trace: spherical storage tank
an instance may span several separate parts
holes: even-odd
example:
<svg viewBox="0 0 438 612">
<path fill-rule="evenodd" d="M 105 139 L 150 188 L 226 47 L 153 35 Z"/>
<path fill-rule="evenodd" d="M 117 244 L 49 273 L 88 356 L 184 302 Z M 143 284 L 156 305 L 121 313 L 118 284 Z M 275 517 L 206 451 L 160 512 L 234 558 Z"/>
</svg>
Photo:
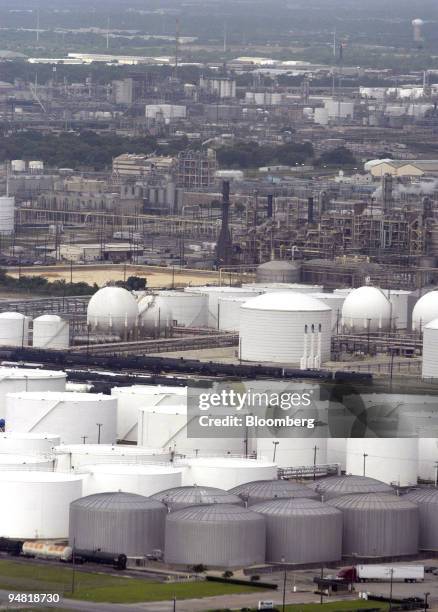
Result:
<svg viewBox="0 0 438 612">
<path fill-rule="evenodd" d="M 295 482 L 284 480 L 259 480 L 242 484 L 230 490 L 231 493 L 237 496 L 249 506 L 263 502 L 279 499 L 293 499 L 300 498 L 315 499 L 319 500 L 319 495 L 305 486 Z"/>
<path fill-rule="evenodd" d="M 178 565 L 194 565 L 201 564 L 208 567 L 232 568 L 264 563 L 265 559 L 265 541 L 266 535 L 265 520 L 263 516 L 237 505 L 221 504 L 213 504 L 205 506 L 194 506 L 176 511 L 167 515 L 165 531 L 165 562 Z"/>
<path fill-rule="evenodd" d="M 239 333 L 239 353 L 242 360 L 261 362 L 300 363 L 306 368 L 314 368 L 330 358 L 332 317 L 330 308 L 313 297 L 293 292 L 264 294 L 248 300 L 241 308 L 241 315 Z"/>
<path fill-rule="evenodd" d="M 148 335 L 157 336 L 173 327 L 173 314 L 167 302 L 160 296 L 150 295 L 145 295 L 138 303 L 138 320 L 139 328 L 145 331 Z"/>
<path fill-rule="evenodd" d="M 240 497 L 230 492 L 215 487 L 195 486 L 183 486 L 160 491 L 151 497 L 165 504 L 169 511 L 174 511 L 193 506 L 216 504 L 233 504 L 242 506 L 244 505 Z"/>
<path fill-rule="evenodd" d="M 182 469 L 175 468 L 172 464 L 164 465 L 156 465 L 122 464 L 110 463 L 85 466 L 80 468 L 81 473 L 85 474 L 83 489 L 84 495 L 88 495 L 110 491 L 121 491 L 148 496 L 168 488 L 180 486 L 182 481 Z"/>
<path fill-rule="evenodd" d="M 62 371 L 56 371 L 35 369 L 17 368 L 9 368 L 5 367 L 0 369 L 0 418 L 5 418 L 6 408 L 6 395 L 9 393 L 14 393 L 22 391 L 65 391 L 67 374 Z"/>
<path fill-rule="evenodd" d="M 433 379 L 438 378 L 438 352 L 437 348 L 438 344 L 438 317 L 429 322 L 423 326 L 423 348 L 422 371 L 422 379 Z"/>
<path fill-rule="evenodd" d="M 347 495 L 355 494 L 376 493 L 394 494 L 394 490 L 387 484 L 373 478 L 362 476 L 346 475 L 344 476 L 336 476 L 320 479 L 308 485 L 308 488 L 318 493 L 324 501 Z"/>
<path fill-rule="evenodd" d="M 183 484 L 205 486 L 223 488 L 228 490 L 241 484 L 255 480 L 277 479 L 277 468 L 276 464 L 268 461 L 249 459 L 210 457 L 205 458 L 197 458 L 184 461 L 186 469 L 183 475 Z"/>
<path fill-rule="evenodd" d="M 128 441 L 137 442 L 138 436 L 138 411 L 141 407 L 162 405 L 160 406 L 187 406 L 187 387 L 152 385 L 133 385 L 126 387 L 115 387 L 111 389 L 111 395 L 117 398 L 117 439 Z"/>
<path fill-rule="evenodd" d="M 170 459 L 170 453 L 160 449 L 147 448 L 134 445 L 110 444 L 85 444 L 62 444 L 54 449 L 57 456 L 57 469 L 61 471 L 80 470 L 83 466 L 101 464 L 117 463 L 118 464 L 138 464 L 142 465 L 146 464 L 167 463 Z"/>
<path fill-rule="evenodd" d="M 30 318 L 18 312 L 2 312 L 0 315 L 0 346 L 16 346 L 21 347 L 29 345 L 29 326 Z"/>
<path fill-rule="evenodd" d="M 92 331 L 105 332 L 110 332 L 125 336 L 129 334 L 137 324 L 138 312 L 137 302 L 132 294 L 124 288 L 116 287 L 104 287 L 96 292 L 90 299 L 87 310 L 87 322 Z"/>
<path fill-rule="evenodd" d="M 175 291 L 171 290 L 167 291 L 158 291 L 158 295 L 163 303 L 169 308 L 172 313 L 173 319 L 178 326 L 191 327 L 206 327 L 208 324 L 208 295 L 199 293 L 190 293 L 182 291 Z"/>
<path fill-rule="evenodd" d="M 413 490 L 402 497 L 418 505 L 419 513 L 419 520 L 420 526 L 419 545 L 420 549 L 431 550 L 438 550 L 438 490 L 434 488 L 423 488 Z"/>
<path fill-rule="evenodd" d="M 0 196 L 0 235 L 10 235 L 14 233 L 15 223 L 14 219 L 15 203 L 15 198 L 7 196 Z"/>
<path fill-rule="evenodd" d="M 419 524 L 419 516 L 418 507 L 410 501 L 392 494 L 368 493 L 369 494 L 348 495 L 329 500 L 327 503 L 341 510 L 343 514 L 343 555 L 350 555 L 380 557 L 393 557 L 405 555 L 414 555 L 418 553 Z"/>
<path fill-rule="evenodd" d="M 114 443 L 116 439 L 116 415 L 117 399 L 107 395 L 67 392 L 22 392 L 9 394 L 6 401 L 6 431 L 43 433 L 47 431 L 55 431 L 60 437 L 63 444 L 71 444 L 83 442 L 84 435 L 88 442 Z"/>
<path fill-rule="evenodd" d="M 266 562 L 271 563 L 279 562 L 298 563 L 319 563 L 339 561 L 342 555 L 342 512 L 328 505 L 312 499 L 301 498 L 299 499 L 283 499 L 267 501 L 252 506 L 250 510 L 264 515 L 266 522 Z"/>
<path fill-rule="evenodd" d="M 426 325 L 438 318 L 438 291 L 430 291 L 421 297 L 415 304 L 412 314 L 412 330 L 421 332 Z"/>
<path fill-rule="evenodd" d="M 0 506 L 0 537 L 34 539 L 45 539 L 66 538 L 68 534 L 69 503 L 82 496 L 82 478 L 74 475 L 37 471 L 15 471 L 13 472 L 0 472 L 0 486 L 2 493 L 2 502 Z"/>
<path fill-rule="evenodd" d="M 258 266 L 256 272 L 256 280 L 260 283 L 273 283 L 277 282 L 286 283 L 291 283 L 300 282 L 301 272 L 301 263 L 282 260 L 272 260 Z"/>
<path fill-rule="evenodd" d="M 13 454 L 41 454 L 52 453 L 55 447 L 60 444 L 60 437 L 56 435 L 40 433 L 19 433 L 5 432 L 0 434 L 0 454 L 6 453 Z"/>
<path fill-rule="evenodd" d="M 122 492 L 111 492 L 87 496 L 72 502 L 70 508 L 69 543 L 79 549 L 97 550 L 114 554 L 124 554 L 129 557 L 144 556 L 155 550 L 164 550 L 164 528 L 167 511 L 165 505 L 143 496 Z"/>
<path fill-rule="evenodd" d="M 33 324 L 33 347 L 39 348 L 63 350 L 69 348 L 69 322 L 56 315 L 47 314 L 35 318 Z"/>
<path fill-rule="evenodd" d="M 400 486 L 407 486 L 417 483 L 418 473 L 418 439 L 413 438 L 351 438 L 347 440 L 347 449 L 346 472 L 355 475 L 363 474 L 365 459 L 365 475 L 373 478 L 377 478 L 389 484 L 396 484 Z"/>
<path fill-rule="evenodd" d="M 373 331 L 390 328 L 391 319 L 391 305 L 389 301 L 382 291 L 378 288 L 369 286 L 363 286 L 352 291 L 346 296 L 342 308 L 342 325 L 347 328 L 360 331 L 360 330 Z"/>
</svg>

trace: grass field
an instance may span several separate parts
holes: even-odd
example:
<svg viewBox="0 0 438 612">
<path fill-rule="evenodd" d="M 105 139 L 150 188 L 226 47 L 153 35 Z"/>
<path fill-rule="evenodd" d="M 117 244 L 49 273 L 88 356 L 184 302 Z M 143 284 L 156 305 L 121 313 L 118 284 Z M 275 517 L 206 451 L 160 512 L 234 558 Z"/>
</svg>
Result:
<svg viewBox="0 0 438 612">
<path fill-rule="evenodd" d="M 353 600 L 349 601 L 337 601 L 325 603 L 322 605 L 318 603 L 285 605 L 285 612 L 360 612 L 361 610 L 378 609 L 384 611 L 389 610 L 389 605 L 384 603 L 371 601 L 359 600 Z M 281 605 L 277 604 L 277 608 L 282 609 Z M 256 612 L 255 608 L 253 612 Z"/>
<path fill-rule="evenodd" d="M 121 575 L 119 576 L 75 571 L 75 589 L 72 595 L 72 580 L 73 576 L 72 567 L 57 567 L 45 565 L 20 563 L 11 561 L 0 560 L 0 589 L 16 591 L 49 592 L 63 594 L 65 597 L 98 602 L 129 603 L 159 601 L 169 600 L 173 598 L 180 599 L 198 598 L 251 592 L 255 591 L 262 592 L 259 588 L 222 584 L 211 582 L 177 583 L 173 584 L 151 582 Z"/>
</svg>

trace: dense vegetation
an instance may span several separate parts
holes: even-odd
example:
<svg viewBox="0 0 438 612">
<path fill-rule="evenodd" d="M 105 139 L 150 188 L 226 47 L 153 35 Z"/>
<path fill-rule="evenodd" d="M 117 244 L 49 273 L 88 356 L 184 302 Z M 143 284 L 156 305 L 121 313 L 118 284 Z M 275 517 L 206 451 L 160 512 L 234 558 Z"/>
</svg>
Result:
<svg viewBox="0 0 438 612">
<path fill-rule="evenodd" d="M 77 282 L 69 283 L 63 280 L 50 281 L 42 276 L 21 276 L 17 278 L 8 275 L 5 271 L 0 269 L 0 289 L 5 289 L 10 291 L 28 293 L 34 295 L 47 295 L 55 297 L 91 295 L 97 291 L 98 287 L 96 284 L 90 285 L 84 282 Z"/>
</svg>

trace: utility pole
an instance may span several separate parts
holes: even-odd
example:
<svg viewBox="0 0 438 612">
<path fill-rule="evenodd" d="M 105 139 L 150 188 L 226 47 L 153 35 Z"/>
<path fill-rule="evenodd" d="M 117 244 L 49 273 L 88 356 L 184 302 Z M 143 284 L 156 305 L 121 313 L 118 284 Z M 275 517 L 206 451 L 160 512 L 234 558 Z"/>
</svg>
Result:
<svg viewBox="0 0 438 612">
<path fill-rule="evenodd" d="M 276 452 L 278 444 L 279 446 L 279 441 L 274 441 L 272 442 L 274 446 L 273 458 L 273 462 L 275 462 L 276 456 Z"/>
<path fill-rule="evenodd" d="M 96 424 L 98 428 L 98 438 L 97 443 L 100 444 L 101 438 L 101 429 L 103 426 L 103 424 L 101 423 L 96 423 Z"/>
<path fill-rule="evenodd" d="M 72 553 L 72 574 L 71 593 L 73 594 L 75 590 L 75 538 L 73 538 Z"/>
<path fill-rule="evenodd" d="M 392 610 L 393 589 L 393 573 L 394 571 L 392 567 L 390 570 L 390 586 L 389 605 L 389 612 L 393 611 Z"/>
<path fill-rule="evenodd" d="M 363 453 L 363 475 L 365 478 L 366 472 L 366 459 L 368 456 L 368 454 L 367 453 Z"/>
<path fill-rule="evenodd" d="M 82 441 L 83 439 L 83 444 L 86 444 L 86 438 L 87 440 L 88 436 L 83 435 L 85 436 L 81 436 Z"/>
<path fill-rule="evenodd" d="M 315 444 L 314 449 L 314 456 L 313 465 L 314 467 L 313 480 L 316 480 L 316 468 L 317 452 L 318 448 Z"/>
<path fill-rule="evenodd" d="M 282 612 L 285 612 L 286 608 L 286 594 L 287 574 L 287 569 L 288 568 L 284 567 L 283 586 L 282 608 Z M 285 562 L 285 557 L 282 557 L 281 560 L 284 565 Z"/>
</svg>

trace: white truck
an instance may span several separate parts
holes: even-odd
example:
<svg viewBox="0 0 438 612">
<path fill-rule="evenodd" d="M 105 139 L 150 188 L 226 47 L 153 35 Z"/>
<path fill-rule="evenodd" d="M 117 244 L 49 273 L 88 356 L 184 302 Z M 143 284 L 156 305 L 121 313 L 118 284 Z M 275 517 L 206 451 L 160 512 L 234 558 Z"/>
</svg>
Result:
<svg viewBox="0 0 438 612">
<path fill-rule="evenodd" d="M 386 565 L 380 564 L 378 565 L 370 564 L 368 565 L 360 565 L 344 568 L 338 573 L 338 578 L 352 582 L 380 581 L 391 582 L 389 581 L 420 582 L 424 580 L 424 566 L 416 565 L 401 565 L 397 564 L 391 565 Z"/>
</svg>

